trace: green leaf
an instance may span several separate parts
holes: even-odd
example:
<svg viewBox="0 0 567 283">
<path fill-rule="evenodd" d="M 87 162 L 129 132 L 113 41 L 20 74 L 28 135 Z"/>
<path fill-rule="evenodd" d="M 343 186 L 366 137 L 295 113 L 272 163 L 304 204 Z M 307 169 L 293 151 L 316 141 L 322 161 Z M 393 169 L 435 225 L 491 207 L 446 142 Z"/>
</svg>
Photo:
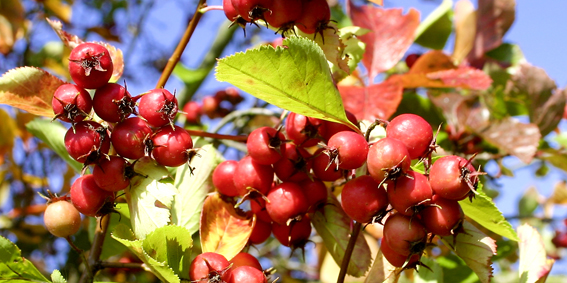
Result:
<svg viewBox="0 0 567 283">
<path fill-rule="evenodd" d="M 327 199 L 328 205 L 325 205 L 323 211 L 319 210 L 312 215 L 311 221 L 317 232 L 321 237 L 323 242 L 335 261 L 340 266 L 343 258 L 350 238 L 351 230 L 350 226 L 351 220 L 342 209 L 340 203 L 332 196 Z M 371 256 L 370 249 L 363 236 L 359 236 L 356 241 L 352 257 L 347 270 L 347 274 L 357 277 L 363 276 L 370 267 L 371 261 Z"/>
<path fill-rule="evenodd" d="M 192 234 L 199 230 L 199 222 L 204 200 L 207 194 L 213 186 L 211 177 L 213 171 L 220 162 L 220 157 L 215 149 L 211 144 L 207 144 L 199 150 L 199 156 L 194 157 L 190 164 L 178 167 L 174 185 L 178 189 L 179 193 L 175 195 L 172 207 L 172 223 L 179 226 L 184 227 Z M 194 169 L 190 171 L 189 166 Z"/>
<path fill-rule="evenodd" d="M 179 275 L 188 275 L 191 262 L 191 252 L 192 244 L 191 233 L 183 227 L 173 225 L 169 225 L 157 229 L 146 237 L 143 242 L 143 250 L 148 254 L 157 262 L 166 262 L 173 272 Z"/>
<path fill-rule="evenodd" d="M 27 282 L 31 281 L 38 282 L 50 282 L 30 261 L 22 257 L 20 249 L 16 245 L 6 238 L 0 236 L 0 282 Z"/>
<path fill-rule="evenodd" d="M 489 52 L 485 53 L 486 56 L 501 62 L 507 63 L 514 66 L 525 60 L 524 55 L 518 44 L 503 43 L 498 47 L 489 51 Z"/>
<path fill-rule="evenodd" d="M 443 283 L 444 276 L 443 269 L 438 263 L 429 257 L 422 256 L 420 260 L 422 264 L 430 268 L 428 269 L 423 266 L 419 266 L 416 274 L 415 283 Z"/>
<path fill-rule="evenodd" d="M 539 194 L 536 188 L 535 187 L 531 187 L 526 190 L 526 191 L 518 203 L 518 209 L 520 218 L 529 217 L 531 217 L 539 205 Z"/>
<path fill-rule="evenodd" d="M 51 279 L 53 283 L 67 283 L 67 282 L 59 270 L 55 269 L 52 273 L 51 275 Z"/>
<path fill-rule="evenodd" d="M 187 67 L 183 64 L 179 63 L 174 67 L 173 74 L 176 76 L 184 83 L 187 85 L 192 85 L 197 83 L 205 79 L 209 72 L 209 70 L 203 69 L 191 69 Z"/>
<path fill-rule="evenodd" d="M 517 241 L 519 240 L 517 235 L 510 223 L 505 219 L 501 212 L 487 195 L 483 192 L 479 191 L 471 203 L 468 199 L 466 199 L 459 202 L 466 216 L 467 216 L 485 228 L 499 235 L 509 238 L 510 240 Z M 479 190 L 482 189 L 482 184 L 479 182 Z"/>
<path fill-rule="evenodd" d="M 470 223 L 466 221 L 462 224 L 465 231 L 466 232 L 457 234 L 455 244 L 453 246 L 454 236 L 443 237 L 442 240 L 444 244 L 448 247 L 467 263 L 468 266 L 475 272 L 482 283 L 489 283 L 492 276 L 492 256 L 496 254 L 496 245 L 494 240 L 487 236 Z"/>
<path fill-rule="evenodd" d="M 452 24 L 453 12 L 452 8 L 453 4 L 453 0 L 445 0 L 417 27 L 415 38 L 415 43 L 428 48 L 439 50 L 443 49 L 452 31 Z"/>
<path fill-rule="evenodd" d="M 173 184 L 161 182 L 162 179 L 168 178 L 169 174 L 166 167 L 159 165 L 149 157 L 145 157 L 138 160 L 134 166 L 134 171 L 143 176 L 136 176 L 131 179 L 131 187 L 126 191 L 131 217 L 131 221 L 132 227 L 137 238 L 143 239 L 151 232 L 160 227 L 167 225 L 170 221 L 170 208 L 173 202 L 175 194 L 179 193 Z M 158 202 L 165 207 L 155 205 Z"/>
<path fill-rule="evenodd" d="M 448 253 L 448 254 L 442 257 L 436 258 L 436 262 L 442 267 L 443 271 L 443 282 L 474 283 L 479 282 L 479 278 L 463 260 L 452 253 Z"/>
<path fill-rule="evenodd" d="M 544 242 L 541 236 L 536 229 L 527 224 L 524 224 L 518 228 L 518 235 L 521 240 L 519 244 L 520 255 L 519 270 L 520 283 L 537 282 L 544 282 L 552 267 L 555 261 L 555 260 L 547 258 Z"/>
<path fill-rule="evenodd" d="M 319 46 L 310 39 L 298 37 L 291 37 L 284 40 L 283 45 L 275 49 L 270 46 L 266 46 L 233 55 L 219 60 L 216 70 L 216 78 L 222 82 L 228 82 L 262 100 L 287 110 L 303 115 L 345 124 L 359 132 L 358 128 L 347 120 L 341 97 L 333 82 L 327 62 L 323 52 Z"/>
<path fill-rule="evenodd" d="M 70 157 L 65 147 L 64 141 L 64 137 L 67 131 L 67 130 L 61 123 L 57 122 L 50 122 L 49 120 L 37 118 L 30 122 L 26 124 L 26 129 L 36 137 L 43 141 L 45 143 L 73 168 L 76 172 L 80 172 L 83 166 L 83 165 Z"/>
</svg>

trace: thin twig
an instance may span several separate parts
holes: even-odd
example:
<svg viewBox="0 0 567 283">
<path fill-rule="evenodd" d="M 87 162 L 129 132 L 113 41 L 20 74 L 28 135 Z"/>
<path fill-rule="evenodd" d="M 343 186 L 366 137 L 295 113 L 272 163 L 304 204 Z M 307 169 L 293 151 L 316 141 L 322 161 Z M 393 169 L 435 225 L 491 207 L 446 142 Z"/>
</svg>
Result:
<svg viewBox="0 0 567 283">
<path fill-rule="evenodd" d="M 242 136 L 230 135 L 226 135 L 214 133 L 204 132 L 206 131 L 194 130 L 186 129 L 189 133 L 191 136 L 206 137 L 216 139 L 232 140 L 233 141 L 246 142 L 248 137 L 243 135 Z"/>
<path fill-rule="evenodd" d="M 208 6 L 203 8 L 199 10 L 199 12 L 204 13 L 209 12 L 207 11 L 217 10 L 224 11 L 223 6 L 219 5 L 211 5 L 213 6 Z"/>
<path fill-rule="evenodd" d="M 87 273 L 88 272 L 90 277 L 93 278 L 92 270 L 87 258 L 86 257 L 84 252 L 74 244 L 70 237 L 70 236 L 65 237 L 65 238 L 69 244 L 81 257 L 85 265 L 85 269 Z"/>
<path fill-rule="evenodd" d="M 105 261 L 101 261 L 97 264 L 101 269 L 106 268 L 119 268 L 138 269 L 143 269 L 143 264 L 141 263 L 131 263 L 113 262 Z"/>
<path fill-rule="evenodd" d="M 346 249 L 345 254 L 341 263 L 340 273 L 338 278 L 337 283 L 343 283 L 346 275 L 347 273 L 348 267 L 356 242 L 356 240 L 358 236 L 362 226 L 362 223 L 358 222 L 357 221 L 353 227 L 353 230 Z"/>
<path fill-rule="evenodd" d="M 184 34 L 171 57 L 169 59 L 165 67 L 157 84 L 156 83 L 156 88 L 163 88 L 171 75 L 175 66 L 178 62 L 187 45 L 203 14 L 199 10 L 206 6 L 206 0 L 199 0 L 195 12 L 186 29 Z"/>
<path fill-rule="evenodd" d="M 104 241 L 108 227 L 110 218 L 110 214 L 97 218 L 97 223 L 94 237 L 88 261 L 90 267 L 89 270 L 91 272 L 85 272 L 83 273 L 79 282 L 82 283 L 90 283 L 94 281 L 94 276 L 98 270 L 96 264 L 99 261 Z"/>
</svg>

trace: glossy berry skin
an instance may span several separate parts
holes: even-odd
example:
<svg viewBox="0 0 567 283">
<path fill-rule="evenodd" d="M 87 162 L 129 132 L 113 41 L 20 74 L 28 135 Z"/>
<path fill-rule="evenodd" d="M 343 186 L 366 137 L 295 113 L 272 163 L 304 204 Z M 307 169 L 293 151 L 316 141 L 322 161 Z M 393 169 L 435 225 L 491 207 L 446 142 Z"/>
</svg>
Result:
<svg viewBox="0 0 567 283">
<path fill-rule="evenodd" d="M 383 238 L 380 247 L 382 253 L 388 262 L 395 267 L 399 267 L 397 268 L 403 267 L 405 262 L 406 262 L 408 256 L 398 253 L 391 248 L 387 241 L 387 238 Z M 418 261 L 421 255 L 415 254 L 413 255 L 412 255 L 408 263 L 408 265 L 410 265 Z"/>
<path fill-rule="evenodd" d="M 263 243 L 268 239 L 271 234 L 271 226 L 270 222 L 266 222 L 262 220 L 257 217 L 255 225 L 250 236 L 249 241 L 251 244 L 255 244 L 255 245 Z"/>
<path fill-rule="evenodd" d="M 219 97 L 213 96 L 207 96 L 203 98 L 202 103 L 202 113 L 212 119 L 217 118 L 222 116 L 220 114 L 219 116 L 220 103 L 223 101 L 218 98 Z"/>
<path fill-rule="evenodd" d="M 91 164 L 97 162 L 100 157 L 108 153 L 110 148 L 110 140 L 104 127 L 96 122 L 90 121 L 81 121 L 75 125 L 74 130 L 71 127 L 67 132 L 64 139 L 67 151 L 71 157 L 81 163 Z"/>
<path fill-rule="evenodd" d="M 270 165 L 275 163 L 284 155 L 286 147 L 285 146 L 285 138 L 284 134 L 271 127 L 261 127 L 251 132 L 247 140 L 247 144 L 248 154 L 257 162 L 264 165 Z"/>
<path fill-rule="evenodd" d="M 262 18 L 264 12 L 267 8 L 271 6 L 272 0 L 232 0 L 232 4 L 238 13 L 242 18 L 248 22 L 251 22 Z"/>
<path fill-rule="evenodd" d="M 336 166 L 333 166 L 333 164 L 329 165 L 330 159 L 328 155 L 321 152 L 312 160 L 312 166 L 313 174 L 318 178 L 323 181 L 333 182 L 343 177 L 344 170 L 340 169 L 337 170 Z"/>
<path fill-rule="evenodd" d="M 433 138 L 433 132 L 429 123 L 419 116 L 412 114 L 402 114 L 391 120 L 386 129 L 386 136 L 401 141 L 406 147 L 411 159 L 415 159 L 421 157 L 426 152 L 430 145 Z"/>
<path fill-rule="evenodd" d="M 267 283 L 267 279 L 263 272 L 253 267 L 249 266 L 240 266 L 232 271 L 232 279 L 227 283 Z"/>
<path fill-rule="evenodd" d="M 281 225 L 286 225 L 287 221 L 290 219 L 306 213 L 308 209 L 308 203 L 302 189 L 298 184 L 290 182 L 285 182 L 275 186 L 268 192 L 267 197 L 270 202 L 266 202 L 266 209 L 272 220 Z"/>
<path fill-rule="evenodd" d="M 81 219 L 79 211 L 68 201 L 56 201 L 48 205 L 44 213 L 44 223 L 48 231 L 53 235 L 57 237 L 67 237 L 73 235 L 79 231 L 81 224 Z"/>
<path fill-rule="evenodd" d="M 69 72 L 72 79 L 78 86 L 88 89 L 96 89 L 105 85 L 111 77 L 113 72 L 113 63 L 109 51 L 104 46 L 94 43 L 81 43 L 71 51 L 69 58 Z"/>
<path fill-rule="evenodd" d="M 154 127 L 161 127 L 167 124 L 171 124 L 175 118 L 178 111 L 178 102 L 175 96 L 165 89 L 153 89 L 142 95 L 138 106 L 139 116 L 143 118 L 150 125 Z"/>
<path fill-rule="evenodd" d="M 446 199 L 459 200 L 465 199 L 471 191 L 471 189 L 466 181 L 468 178 L 472 184 L 476 184 L 479 179 L 475 176 L 471 176 L 470 173 L 475 173 L 476 171 L 472 165 L 465 158 L 452 155 L 443 157 L 434 162 L 430 169 L 429 178 L 433 192 Z M 465 170 L 469 173 L 462 177 L 463 170 Z"/>
<path fill-rule="evenodd" d="M 151 128 L 141 119 L 137 117 L 131 117 L 117 124 L 112 131 L 111 141 L 116 152 L 123 157 L 131 159 L 137 159 L 145 157 L 146 139 L 150 137 L 152 133 Z"/>
<path fill-rule="evenodd" d="M 204 283 L 215 282 L 230 282 L 232 275 L 231 271 L 229 268 L 229 262 L 223 255 L 211 252 L 207 252 L 199 255 L 195 257 L 190 266 L 189 275 L 190 279 L 194 282 Z"/>
<path fill-rule="evenodd" d="M 235 186 L 238 191 L 240 196 L 243 196 L 249 192 L 248 188 L 252 188 L 265 195 L 271 188 L 274 177 L 274 172 L 271 166 L 267 165 L 263 165 L 256 162 L 249 156 L 246 156 L 239 161 L 233 178 Z"/>
<path fill-rule="evenodd" d="M 255 214 L 256 214 L 257 218 L 258 219 L 267 223 L 271 223 L 273 221 L 272 220 L 268 213 L 266 209 L 266 203 L 264 199 L 262 198 L 255 198 L 250 200 L 251 211 Z"/>
<path fill-rule="evenodd" d="M 423 175 L 414 171 L 409 171 L 405 173 L 409 176 L 403 176 L 394 181 L 388 181 L 387 184 L 388 188 L 387 193 L 389 201 L 393 208 L 401 214 L 409 216 L 413 215 L 415 210 L 418 209 L 416 206 L 424 207 L 428 205 L 432 197 L 433 193 L 426 176 Z"/>
<path fill-rule="evenodd" d="M 417 218 L 413 218 L 396 213 L 389 216 L 384 225 L 384 238 L 388 238 L 387 242 L 392 250 L 407 257 L 412 252 L 412 244 L 420 243 L 424 243 L 427 234 L 424 227 Z"/>
<path fill-rule="evenodd" d="M 334 135 L 339 132 L 346 131 L 355 131 L 352 129 L 344 124 L 329 121 L 323 120 L 324 126 L 320 128 L 319 132 L 325 141 L 327 141 Z M 345 111 L 348 120 L 358 127 L 358 122 L 355 115 L 349 111 Z"/>
<path fill-rule="evenodd" d="M 464 214 L 458 202 L 454 200 L 443 199 L 438 195 L 434 195 L 431 202 L 431 205 L 424 208 L 420 213 L 422 221 L 427 231 L 440 236 L 448 236 L 453 235 L 454 231 L 453 230 L 464 220 Z"/>
<path fill-rule="evenodd" d="M 235 21 L 238 17 L 240 17 L 238 13 L 234 7 L 232 3 L 232 0 L 223 0 L 223 10 L 227 19 L 231 21 Z"/>
<path fill-rule="evenodd" d="M 329 150 L 332 151 L 336 150 L 338 153 L 339 168 L 347 170 L 356 169 L 362 166 L 366 161 L 368 155 L 369 147 L 367 142 L 363 136 L 354 132 L 348 131 L 344 131 L 336 134 L 330 138 L 327 144 Z"/>
<path fill-rule="evenodd" d="M 341 194 L 341 205 L 346 214 L 354 220 L 361 223 L 367 223 L 371 221 L 373 217 L 385 211 L 388 205 L 388 200 L 386 192 L 383 186 L 379 187 L 377 182 L 367 175 L 363 175 L 352 180 L 346 183 Z"/>
<path fill-rule="evenodd" d="M 153 136 L 152 135 L 153 148 L 151 155 L 154 160 L 160 164 L 166 166 L 175 167 L 180 166 L 188 162 L 191 155 L 190 151 L 193 147 L 192 139 L 188 131 L 180 127 L 167 125 L 157 130 Z"/>
<path fill-rule="evenodd" d="M 275 222 L 272 223 L 272 232 L 275 238 L 283 245 L 289 247 L 299 247 L 304 245 L 310 237 L 312 229 L 311 226 L 310 219 L 307 215 L 303 215 L 299 221 L 294 221 L 289 225 L 283 224 L 279 224 Z"/>
<path fill-rule="evenodd" d="M 249 266 L 255 268 L 260 271 L 262 271 L 262 268 L 260 262 L 255 257 L 248 253 L 244 252 L 240 252 L 228 262 L 232 263 L 231 270 L 235 270 L 237 268 L 241 266 Z M 269 224 L 268 225 L 268 231 L 271 232 Z"/>
<path fill-rule="evenodd" d="M 308 0 L 303 2 L 303 12 L 301 17 L 297 21 L 297 27 L 303 32 L 308 34 L 312 34 L 320 31 L 325 28 L 330 20 L 331 16 L 330 8 L 326 0 Z"/>
<path fill-rule="evenodd" d="M 186 122 L 190 124 L 199 124 L 201 121 L 202 109 L 201 105 L 197 102 L 193 101 L 189 101 L 191 102 L 186 103 L 184 107 L 183 108 L 183 112 L 185 112 Z"/>
<path fill-rule="evenodd" d="M 377 141 L 377 142 L 370 147 L 367 159 L 367 163 L 369 174 L 379 183 L 386 179 L 387 173 L 384 169 L 394 168 L 399 165 L 400 170 L 402 173 L 408 171 L 411 164 L 411 159 L 405 145 L 396 139 L 386 137 Z"/>
<path fill-rule="evenodd" d="M 419 58 L 420 56 L 421 58 L 421 54 L 414 53 L 407 55 L 407 56 L 405 60 L 406 64 L 408 68 L 412 68 L 412 67 Z"/>
<path fill-rule="evenodd" d="M 109 159 L 105 158 L 101 158 L 100 162 L 94 166 L 93 170 L 93 174 L 95 182 L 101 189 L 112 192 L 116 192 L 122 190 L 126 188 L 130 185 L 130 179 L 126 175 L 126 170 L 130 163 L 122 157 L 116 156 L 109 156 Z"/>
<path fill-rule="evenodd" d="M 95 93 L 93 100 L 93 107 L 97 115 L 102 119 L 108 122 L 114 123 L 122 121 L 133 113 L 135 109 L 135 102 L 126 88 L 118 84 L 112 83 L 108 83 L 102 87 L 98 88 Z"/>
<path fill-rule="evenodd" d="M 106 191 L 97 186 L 92 174 L 80 176 L 72 185 L 70 191 L 71 200 L 73 204 L 79 212 L 87 216 L 99 216 L 100 209 L 108 202 L 114 202 L 114 193 L 112 192 Z"/>
<path fill-rule="evenodd" d="M 302 0 L 273 0 L 271 5 L 268 8 L 271 10 L 264 13 L 264 18 L 272 27 L 277 28 L 283 27 L 286 30 L 293 28 L 295 21 L 299 19 L 302 14 Z"/>
<path fill-rule="evenodd" d="M 52 107 L 56 117 L 63 121 L 76 123 L 85 119 L 92 110 L 92 100 L 88 92 L 84 89 L 72 84 L 64 84 L 59 86 L 55 92 L 52 101 Z"/>
<path fill-rule="evenodd" d="M 567 248 L 567 233 L 559 231 L 555 231 L 555 234 L 551 241 L 553 245 L 557 248 Z"/>
<path fill-rule="evenodd" d="M 310 147 L 315 145 L 322 140 L 319 137 L 318 132 L 324 130 L 320 128 L 322 128 L 324 124 L 323 121 L 318 119 L 309 117 L 291 112 L 288 116 L 286 120 L 285 127 L 288 138 L 293 141 L 297 145 L 303 147 Z"/>
<path fill-rule="evenodd" d="M 321 206 L 327 202 L 328 195 L 328 191 L 326 186 L 321 180 L 313 178 L 314 179 L 309 179 L 301 181 L 299 185 L 303 190 L 303 192 L 307 200 L 308 206 L 309 208 L 309 212 L 314 212 Z"/>
<path fill-rule="evenodd" d="M 234 197 L 239 195 L 239 191 L 235 188 L 233 176 L 235 175 L 236 169 L 238 165 L 238 162 L 233 160 L 227 160 L 222 162 L 215 168 L 213 172 L 212 177 L 213 184 L 221 194 L 230 197 Z"/>
<path fill-rule="evenodd" d="M 299 182 L 309 178 L 308 172 L 310 171 L 311 165 L 311 154 L 303 148 L 290 143 L 286 143 L 285 146 L 285 151 L 282 157 L 277 162 L 273 164 L 274 171 L 277 176 L 280 180 L 285 181 Z"/>
</svg>

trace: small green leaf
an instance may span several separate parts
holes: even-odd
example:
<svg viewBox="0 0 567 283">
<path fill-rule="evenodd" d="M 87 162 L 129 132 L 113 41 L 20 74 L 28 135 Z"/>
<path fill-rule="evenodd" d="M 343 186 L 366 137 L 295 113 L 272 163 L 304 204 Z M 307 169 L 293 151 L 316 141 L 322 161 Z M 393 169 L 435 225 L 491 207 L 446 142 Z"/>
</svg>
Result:
<svg viewBox="0 0 567 283">
<path fill-rule="evenodd" d="M 453 12 L 452 8 L 453 4 L 453 0 L 445 0 L 417 27 L 415 38 L 415 43 L 428 48 L 439 50 L 443 49 L 452 31 L 452 24 Z"/>
<path fill-rule="evenodd" d="M 415 283 L 444 283 L 443 276 L 444 278 L 443 268 L 435 261 L 429 257 L 422 256 L 420 260 L 422 264 L 423 264 L 429 268 L 425 268 L 424 266 L 419 266 L 418 272 L 416 274 Z"/>
<path fill-rule="evenodd" d="M 175 195 L 172 207 L 172 223 L 185 228 L 192 234 L 199 230 L 199 223 L 201 212 L 206 195 L 213 188 L 211 177 L 213 171 L 220 162 L 220 157 L 215 149 L 211 144 L 207 144 L 199 149 L 199 156 L 194 157 L 190 164 L 178 167 L 174 185 L 178 189 L 179 193 Z M 189 166 L 194 169 L 190 171 Z"/>
<path fill-rule="evenodd" d="M 26 129 L 36 137 L 43 141 L 45 143 L 52 149 L 64 160 L 77 172 L 80 172 L 83 166 L 83 165 L 70 157 L 65 147 L 64 141 L 64 137 L 67 131 L 67 130 L 61 123 L 57 122 L 50 122 L 49 120 L 37 118 L 30 122 L 26 124 Z"/>
<path fill-rule="evenodd" d="M 479 191 L 471 203 L 468 199 L 466 199 L 459 202 L 466 216 L 467 216 L 485 228 L 497 234 L 508 238 L 514 241 L 519 241 L 518 237 L 515 231 L 511 225 L 504 217 L 501 212 L 487 195 L 483 192 Z M 482 189 L 482 184 L 479 182 L 479 190 Z"/>
<path fill-rule="evenodd" d="M 521 218 L 526 217 L 531 217 L 539 205 L 538 198 L 539 198 L 539 194 L 536 188 L 534 187 L 530 187 L 523 195 L 519 202 L 518 203 L 518 207 L 519 215 Z"/>
<path fill-rule="evenodd" d="M 266 46 L 233 55 L 219 60 L 216 70 L 216 76 L 219 81 L 230 83 L 260 99 L 284 109 L 303 115 L 345 124 L 358 132 L 358 128 L 347 120 L 341 97 L 333 82 L 327 61 L 321 48 L 310 39 L 298 37 L 291 37 L 284 40 L 283 47 L 274 48 L 270 46 Z"/>
<path fill-rule="evenodd" d="M 143 248 L 146 253 L 151 255 L 158 262 L 166 262 L 176 274 L 180 275 L 189 274 L 189 269 L 191 262 L 191 252 L 192 244 L 191 233 L 183 227 L 173 225 L 169 225 L 157 229 L 146 237 L 143 242 Z"/>
<path fill-rule="evenodd" d="M 321 237 L 325 245 L 335 261 L 340 266 L 348 244 L 351 232 L 350 224 L 351 220 L 342 209 L 340 203 L 332 196 L 327 199 L 328 205 L 325 205 L 323 211 L 318 211 L 312 215 L 311 221 L 317 232 Z M 352 257 L 347 270 L 347 274 L 357 277 L 363 276 L 370 267 L 371 263 L 371 256 L 370 249 L 364 238 L 360 234 L 356 241 Z"/>
<path fill-rule="evenodd" d="M 492 58 L 501 62 L 504 62 L 514 66 L 525 60 L 524 55 L 518 44 L 503 43 L 500 46 L 485 53 L 486 56 Z"/>
<path fill-rule="evenodd" d="M 36 282 L 50 282 L 28 259 L 21 257 L 21 250 L 13 243 L 9 240 L 0 236 L 0 282 L 27 282 L 31 281 Z"/>
<path fill-rule="evenodd" d="M 52 273 L 51 275 L 51 279 L 53 283 L 67 283 L 67 282 L 59 270 L 55 269 Z"/>
</svg>

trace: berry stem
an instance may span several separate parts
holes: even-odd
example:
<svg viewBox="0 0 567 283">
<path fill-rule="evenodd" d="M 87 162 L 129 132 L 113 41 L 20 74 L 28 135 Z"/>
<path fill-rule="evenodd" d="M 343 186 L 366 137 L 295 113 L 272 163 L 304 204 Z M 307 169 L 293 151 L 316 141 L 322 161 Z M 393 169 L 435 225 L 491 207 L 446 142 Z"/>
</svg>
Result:
<svg viewBox="0 0 567 283">
<path fill-rule="evenodd" d="M 115 262 L 103 261 L 99 261 L 98 264 L 97 264 L 100 269 L 109 268 L 122 268 L 135 269 L 139 269 L 143 268 L 142 263 L 129 263 Z"/>
<path fill-rule="evenodd" d="M 337 283 L 343 283 L 346 275 L 347 273 L 348 266 L 356 243 L 356 239 L 357 239 L 363 223 L 357 222 L 353 225 L 353 230 L 346 249 L 345 252 L 343 259 L 341 263 L 340 272 L 337 281 Z"/>
<path fill-rule="evenodd" d="M 89 256 L 87 270 L 83 273 L 79 282 L 82 283 L 88 283 L 93 282 L 94 278 L 94 274 L 98 271 L 99 265 L 96 263 L 99 262 L 100 256 L 102 252 L 103 243 L 105 238 L 109 223 L 110 219 L 110 213 L 101 217 L 97 218 L 97 223 L 94 237 L 93 242 Z"/>
<path fill-rule="evenodd" d="M 195 12 L 186 29 L 183 36 L 177 46 L 174 52 L 168 61 L 155 88 L 163 88 L 172 73 L 175 66 L 180 59 L 182 54 L 186 47 L 203 14 L 199 11 L 206 6 L 206 0 L 199 0 Z"/>
<path fill-rule="evenodd" d="M 222 5 L 210 5 L 212 6 L 207 6 L 200 9 L 199 12 L 204 14 L 205 13 L 209 11 L 216 10 L 224 11 L 222 10 L 224 10 Z"/>
<path fill-rule="evenodd" d="M 232 141 L 246 142 L 248 136 L 244 136 L 226 135 L 214 133 L 204 132 L 206 131 L 194 130 L 186 129 L 189 133 L 191 136 L 206 137 L 215 139 L 234 140 Z"/>
<path fill-rule="evenodd" d="M 89 273 L 88 275 L 92 278 L 94 278 L 90 265 L 87 258 L 86 257 L 84 252 L 74 244 L 70 237 L 70 236 L 65 237 L 65 238 L 69 244 L 81 257 L 85 265 L 85 271 Z"/>
</svg>

